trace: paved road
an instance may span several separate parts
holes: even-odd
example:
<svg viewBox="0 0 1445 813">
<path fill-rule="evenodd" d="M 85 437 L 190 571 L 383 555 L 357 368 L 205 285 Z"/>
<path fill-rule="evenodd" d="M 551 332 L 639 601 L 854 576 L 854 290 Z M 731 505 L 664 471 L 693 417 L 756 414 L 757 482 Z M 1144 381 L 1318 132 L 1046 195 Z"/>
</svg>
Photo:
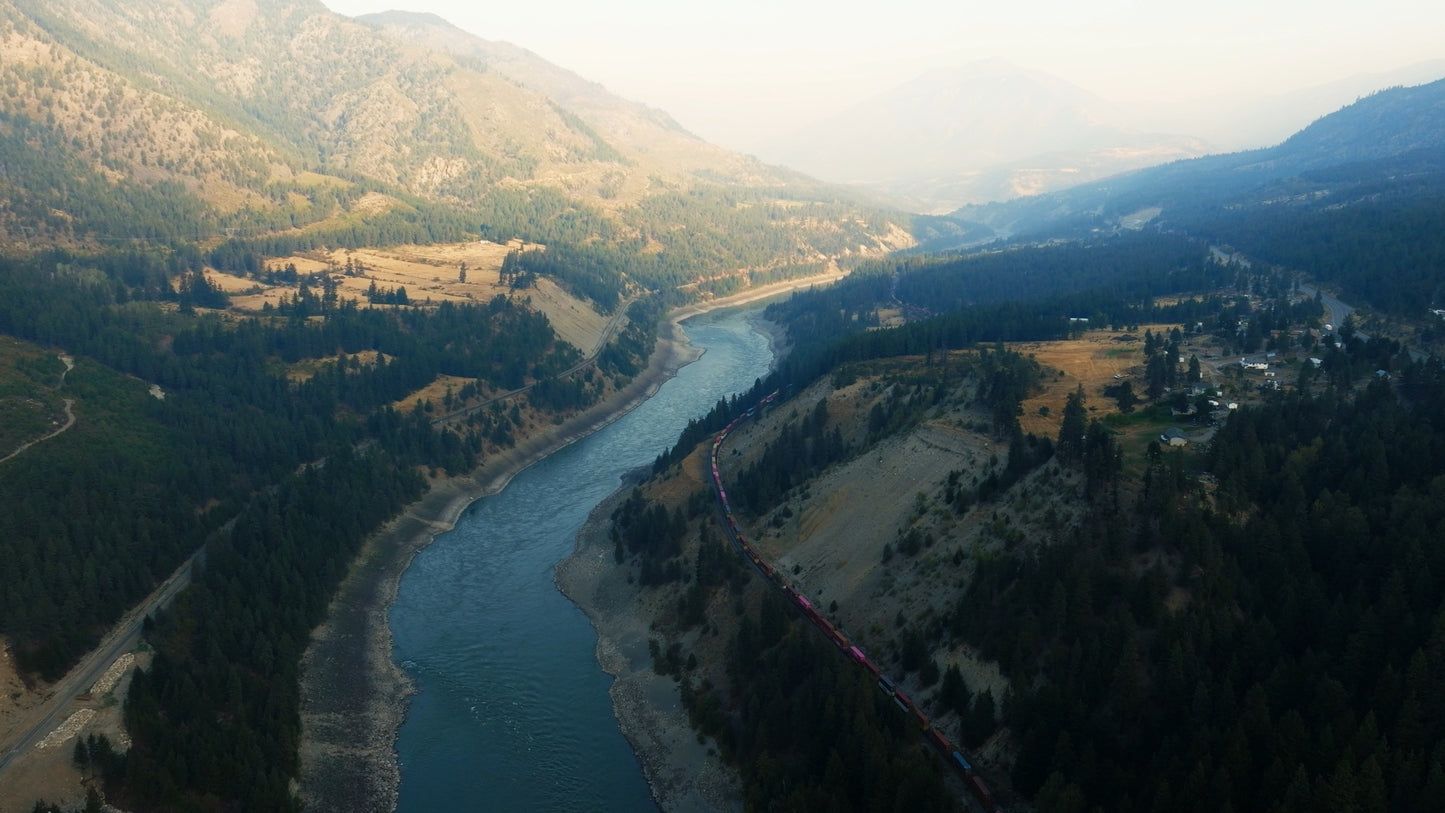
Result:
<svg viewBox="0 0 1445 813">
<path fill-rule="evenodd" d="M 164 607 L 183 589 L 190 584 L 193 565 L 203 554 L 198 552 L 183 563 L 161 586 L 117 623 L 98 648 L 89 654 L 52 688 L 47 699 L 24 715 L 11 731 L 16 732 L 0 743 L 0 783 L 16 757 L 28 752 L 50 732 L 64 721 L 77 705 L 76 696 L 88 693 L 90 688 L 118 657 L 137 646 L 144 619 Z M 591 354 L 557 377 L 566 377 L 590 366 L 625 323 L 629 300 L 622 303 L 609 321 Z M 528 391 L 535 385 L 529 385 L 435 419 L 434 424 L 471 413 L 490 404 Z M 30 446 L 66 431 L 75 423 L 71 399 L 65 399 L 67 423 L 53 433 L 23 446 L 5 459 L 20 453 Z M 63 357 L 68 373 L 72 366 L 68 358 Z"/>
<path fill-rule="evenodd" d="M 1318 295 L 1328 314 L 1326 321 L 1337 328 L 1341 326 L 1350 315 L 1355 312 L 1355 308 L 1344 303 L 1340 300 L 1322 292 L 1317 287 L 1307 284 L 1299 284 L 1299 289 L 1302 294 L 1311 297 Z"/>
<path fill-rule="evenodd" d="M 137 645 L 144 619 L 165 606 L 191 582 L 193 565 L 203 554 L 198 552 L 183 563 L 162 585 L 118 622 L 98 647 L 86 656 L 63 678 L 53 687 L 47 700 L 27 712 L 14 727 L 15 734 L 5 742 L 0 742 L 0 783 L 16 757 L 28 752 L 53 729 L 62 723 L 77 704 L 75 697 L 86 693 L 117 658 Z"/>
</svg>

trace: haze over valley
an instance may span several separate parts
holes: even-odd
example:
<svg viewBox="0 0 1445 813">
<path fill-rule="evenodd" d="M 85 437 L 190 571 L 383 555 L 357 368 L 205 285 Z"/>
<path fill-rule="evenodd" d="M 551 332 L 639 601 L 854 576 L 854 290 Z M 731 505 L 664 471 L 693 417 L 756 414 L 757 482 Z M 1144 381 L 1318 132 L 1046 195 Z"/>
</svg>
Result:
<svg viewBox="0 0 1445 813">
<path fill-rule="evenodd" d="M 355 0 L 0 0 L 0 811 L 569 809 L 747 810 L 1434 810 L 1445 802 L 1445 492 L 1445 8 L 1398 1 L 1291 8 L 1229 1 L 1203 12 L 1121 2 L 976 8 L 919 3 L 588 4 L 559 0 L 509 6 Z"/>
</svg>

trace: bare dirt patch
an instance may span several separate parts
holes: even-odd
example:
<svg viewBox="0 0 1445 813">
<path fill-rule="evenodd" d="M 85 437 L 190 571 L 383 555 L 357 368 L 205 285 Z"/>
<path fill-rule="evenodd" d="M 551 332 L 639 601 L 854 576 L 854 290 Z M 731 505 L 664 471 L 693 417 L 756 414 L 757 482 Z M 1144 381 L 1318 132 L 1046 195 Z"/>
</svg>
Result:
<svg viewBox="0 0 1445 813">
<path fill-rule="evenodd" d="M 946 620 L 982 559 L 1019 546 L 1044 544 L 1079 521 L 1082 511 L 1082 479 L 1048 462 L 1001 494 L 961 512 L 945 498 L 950 480 L 967 489 L 1002 471 L 1009 447 L 994 431 L 988 416 L 969 407 L 977 393 L 970 376 L 939 371 L 918 358 L 855 365 L 836 379 L 820 381 L 734 430 L 720 449 L 720 468 L 730 490 L 786 426 L 812 415 L 819 400 L 827 401 L 827 434 L 837 430 L 846 441 L 863 448 L 874 406 L 922 405 L 922 418 L 787 492 L 782 502 L 757 516 L 740 507 L 734 514 L 748 538 L 788 583 L 805 596 L 914 698 L 948 737 L 957 740 L 962 722 L 936 702 L 938 683 L 925 686 L 922 670 L 904 673 L 900 646 L 906 631 L 926 630 Z M 651 671 L 650 641 L 662 648 L 680 647 L 692 682 L 727 687 L 726 650 L 741 611 L 756 607 L 768 584 L 751 577 L 741 596 L 720 590 L 710 597 L 701 627 L 678 630 L 677 609 L 688 587 L 677 583 L 642 588 L 636 560 L 618 567 L 607 534 L 607 510 L 599 509 L 579 539 L 578 552 L 557 568 L 558 585 L 588 613 L 599 632 L 598 661 L 618 678 L 612 699 L 624 732 L 637 748 L 653 791 L 666 809 L 692 809 L 703 799 L 714 809 L 729 796 L 710 797 L 696 772 L 707 760 L 685 736 L 686 715 L 674 714 L 676 693 Z M 1009 686 L 997 667 L 966 644 L 955 643 L 928 654 L 940 672 L 956 667 L 970 690 L 1003 701 Z M 706 485 L 706 442 L 675 467 L 639 486 L 649 501 L 674 510 Z M 683 564 L 696 560 L 700 538 L 722 533 L 710 511 L 681 538 Z M 1012 749 L 1003 731 L 975 754 L 984 765 L 1002 770 Z M 948 381 L 945 397 L 937 400 L 920 382 Z M 947 360 L 965 365 L 970 354 L 958 353 Z"/>
<path fill-rule="evenodd" d="M 18 713 L 32 708 L 40 703 L 44 697 L 44 686 L 28 687 L 21 679 L 15 667 L 15 663 L 7 645 L 0 645 L 0 741 L 8 741 Z"/>
<path fill-rule="evenodd" d="M 923 629 L 949 616 L 979 561 L 1000 549 L 1044 543 L 1080 520 L 1082 491 L 1078 477 L 1049 463 L 1029 474 L 1001 496 L 960 513 L 945 497 L 951 476 L 964 490 L 1001 471 L 1009 453 L 1008 444 L 995 435 L 987 415 L 970 409 L 972 385 L 964 384 L 910 429 L 883 440 L 790 492 L 782 504 L 759 516 L 738 515 L 750 540 L 789 582 L 910 693 L 950 738 L 958 734 L 959 721 L 933 703 L 937 686 L 925 686 L 919 672 L 905 674 L 898 656 L 905 629 Z M 861 444 L 874 405 L 893 400 L 895 387 L 909 389 L 908 370 L 924 366 L 922 358 L 876 365 L 851 384 L 836 389 L 824 380 L 729 436 L 720 458 L 724 480 L 736 480 L 786 424 L 799 418 L 823 397 L 828 402 L 829 427 L 837 426 L 844 437 Z M 988 691 L 1000 702 L 1009 687 L 998 667 L 961 642 L 930 653 L 940 672 L 956 666 L 973 693 Z"/>
<path fill-rule="evenodd" d="M 38 799 L 69 809 L 83 807 L 87 786 L 95 780 L 82 772 L 73 763 L 75 738 L 104 735 L 119 752 L 129 749 L 129 740 L 122 725 L 122 707 L 135 666 L 149 666 L 150 654 L 124 654 L 93 687 L 88 699 L 74 705 L 75 710 L 47 735 L 46 741 L 17 757 L 6 773 L 5 782 L 0 783 L 0 813 L 29 811 Z M 19 736 L 21 732 L 12 730 L 21 713 L 42 703 L 50 694 L 49 686 L 41 683 L 29 689 L 16 674 L 11 656 L 6 650 L 0 657 L 0 742 L 9 742 L 12 735 Z"/>
</svg>

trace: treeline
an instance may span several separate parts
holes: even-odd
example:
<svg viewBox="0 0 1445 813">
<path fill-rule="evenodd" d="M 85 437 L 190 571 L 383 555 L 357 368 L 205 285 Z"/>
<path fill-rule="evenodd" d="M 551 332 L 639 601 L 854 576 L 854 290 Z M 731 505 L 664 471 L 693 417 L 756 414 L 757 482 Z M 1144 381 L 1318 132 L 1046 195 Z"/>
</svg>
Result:
<svg viewBox="0 0 1445 813">
<path fill-rule="evenodd" d="M 468 212 L 460 212 L 437 205 L 417 205 L 366 216 L 352 215 L 336 223 L 327 222 L 299 231 L 287 231 L 260 237 L 227 239 L 209 252 L 207 258 L 210 265 L 218 269 L 239 274 L 253 275 L 264 270 L 267 258 L 282 257 L 324 248 L 358 248 L 373 246 L 458 242 L 476 234 L 477 214 Z"/>
<path fill-rule="evenodd" d="M 1378 181 L 1380 166 L 1360 165 L 1304 176 L 1331 193 L 1318 204 L 1264 205 L 1240 206 L 1198 214 L 1190 219 L 1189 228 L 1212 235 L 1261 260 L 1307 272 L 1318 280 L 1343 286 L 1349 300 L 1364 302 L 1386 312 L 1420 318 L 1424 309 L 1445 307 L 1445 208 L 1441 199 L 1441 180 L 1445 175 L 1445 155 L 1438 150 L 1423 157 L 1418 153 L 1396 159 L 1388 181 Z M 1350 177 L 1351 170 L 1360 172 L 1362 177 Z"/>
<path fill-rule="evenodd" d="M 323 248 L 450 242 L 480 237 L 502 243 L 517 237 L 546 249 L 516 252 L 509 270 L 521 280 L 531 273 L 549 276 L 609 313 L 635 286 L 656 293 L 674 292 L 681 286 L 696 282 L 705 271 L 743 274 L 754 285 L 814 273 L 821 268 L 817 256 L 841 254 L 870 241 L 869 230 L 882 228 L 884 216 L 874 213 L 862 222 L 848 216 L 857 212 L 856 204 L 777 202 L 770 196 L 781 190 L 724 191 L 703 189 L 646 198 L 637 208 L 624 210 L 625 230 L 610 214 L 549 189 L 536 187 L 524 189 L 491 189 L 466 207 L 428 203 L 402 195 L 405 205 L 365 217 L 354 215 L 302 229 L 223 241 L 206 258 L 214 268 L 251 275 L 264 270 L 265 259 Z M 781 222 L 848 222 L 845 228 L 780 227 Z"/>
<path fill-rule="evenodd" d="M 130 809 L 172 809 L 205 806 L 208 800 L 224 799 L 239 809 L 301 810 L 289 787 L 298 770 L 299 720 L 299 662 L 313 627 L 321 621 L 335 589 L 365 537 L 426 489 L 411 463 L 423 461 L 375 449 L 360 457 L 341 449 L 320 466 L 313 466 L 251 503 L 228 534 L 218 534 L 207 547 L 201 578 L 158 618 L 147 636 L 157 650 L 150 669 L 135 674 L 126 700 L 125 720 L 133 745 L 107 773 L 108 799 Z"/>
<path fill-rule="evenodd" d="M 687 529 L 687 519 L 680 510 L 669 511 L 660 504 L 649 504 L 639 488 L 634 488 L 627 499 L 611 515 L 610 537 L 615 547 L 614 557 L 619 564 L 631 556 L 638 557 L 642 565 L 640 583 L 647 586 L 679 580 L 684 576 L 677 558 L 682 552 L 682 541 Z"/>
<path fill-rule="evenodd" d="M 926 356 L 950 349 L 962 349 L 1005 341 L 1048 340 L 1066 337 L 1070 329 L 1067 318 L 1040 316 L 1036 306 L 1012 304 L 962 310 L 885 331 L 866 331 L 854 324 L 833 323 L 838 332 L 811 334 L 793 331 L 792 314 L 813 308 L 813 295 L 801 295 L 780 306 L 770 306 L 769 317 L 789 326 L 789 333 L 797 344 L 767 377 L 758 380 L 749 392 L 730 401 L 722 400 L 703 418 L 691 420 L 672 449 L 658 456 L 653 469 L 657 472 L 685 457 L 704 437 L 725 427 L 740 411 L 774 390 L 792 391 L 803 387 L 816 378 L 854 362 L 911 355 Z M 992 383 L 988 391 L 997 395 L 989 405 L 1007 405 L 1022 381 L 1015 372 L 1000 368 L 985 376 Z M 829 304 L 817 310 L 829 310 Z"/>
<path fill-rule="evenodd" d="M 627 283 L 624 269 L 632 268 L 634 273 L 636 263 L 617 251 L 593 246 L 580 247 L 564 245 L 550 246 L 543 250 L 514 251 L 509 254 L 503 268 L 504 274 L 522 275 L 527 274 L 542 275 L 557 280 L 579 297 L 592 301 L 600 312 L 609 314 L 614 311 L 624 295 Z"/>
<path fill-rule="evenodd" d="M 1015 688 L 1003 719 L 1021 745 L 1013 775 L 1016 789 L 1046 809 L 1291 810 L 1437 809 L 1445 802 L 1445 709 L 1433 678 L 1445 658 L 1445 560 L 1437 540 L 1445 517 L 1445 410 L 1445 367 L 1433 359 L 1404 366 L 1398 389 L 1379 379 L 1353 399 L 1332 388 L 1317 396 L 1295 393 L 1233 416 L 1201 459 L 1218 488 L 1205 490 L 1186 475 L 1183 453 L 1152 449 L 1137 500 L 1110 488 L 1097 489 L 1094 511 L 1074 539 L 1043 548 L 1036 556 L 1011 555 L 983 563 L 952 618 L 952 628 L 999 661 Z"/>
<path fill-rule="evenodd" d="M 745 613 L 727 647 L 727 675 L 732 687 L 726 700 L 707 682 L 696 686 L 686 672 L 679 675 L 683 700 L 697 729 L 716 740 L 723 757 L 739 768 L 744 780 L 744 806 L 750 809 L 799 810 L 945 811 L 962 809 L 945 784 L 941 764 L 933 753 L 926 750 L 911 720 L 894 706 L 862 669 L 842 657 L 809 626 L 797 624 L 780 596 L 769 590 L 762 596 L 757 617 Z"/>
<path fill-rule="evenodd" d="M 787 423 L 773 440 L 769 441 L 760 457 L 739 474 L 731 493 L 737 507 L 760 515 L 779 503 L 792 488 L 812 478 L 830 466 L 850 456 L 853 449 L 844 439 L 840 427 L 834 426 L 830 432 L 827 428 L 828 418 L 827 399 L 820 399 L 812 410 L 800 420 Z"/>
<path fill-rule="evenodd" d="M 939 313 L 969 305 L 1056 298 L 1088 291 L 1117 303 L 1140 303 L 1158 296 L 1185 291 L 1206 291 L 1220 288 L 1228 271 L 1217 264 L 1205 264 L 1206 246 L 1187 238 L 1155 232 L 1139 232 L 1131 235 L 1039 247 L 1016 248 L 955 258 L 941 257 L 908 258 L 890 263 L 898 274 L 897 296 L 904 301 Z M 1088 317 L 1092 312 L 1074 312 L 1064 316 Z"/>
<path fill-rule="evenodd" d="M 612 375 L 630 378 L 645 369 L 655 345 L 658 325 L 665 312 L 663 297 L 643 297 L 636 300 L 629 306 L 626 326 L 598 353 L 597 362 L 599 369 Z"/>
</svg>

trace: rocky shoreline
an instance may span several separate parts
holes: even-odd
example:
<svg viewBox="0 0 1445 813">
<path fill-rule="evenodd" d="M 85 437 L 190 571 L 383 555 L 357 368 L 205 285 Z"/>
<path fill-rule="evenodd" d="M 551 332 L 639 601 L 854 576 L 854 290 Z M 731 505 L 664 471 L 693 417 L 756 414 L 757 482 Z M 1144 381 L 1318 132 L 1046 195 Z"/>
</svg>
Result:
<svg viewBox="0 0 1445 813">
<path fill-rule="evenodd" d="M 552 453 L 604 427 L 646 400 L 680 368 L 698 357 L 675 318 L 663 324 L 649 366 L 615 397 L 490 459 L 470 475 L 435 482 L 424 497 L 370 538 L 335 595 L 326 621 L 315 630 L 302 662 L 301 709 L 302 733 L 298 792 L 310 811 L 394 811 L 400 782 L 394 743 L 413 687 L 404 672 L 392 661 L 392 638 L 387 617 L 401 578 L 414 556 L 438 534 L 451 529 L 465 508 L 475 500 L 501 491 L 516 474 Z"/>
<path fill-rule="evenodd" d="M 575 552 L 557 565 L 554 578 L 559 590 L 585 612 L 597 633 L 596 657 L 601 668 L 615 679 L 609 691 L 619 728 L 635 752 L 654 799 L 661 809 L 674 813 L 742 810 L 742 798 L 736 774 L 711 749 L 698 741 L 672 678 L 655 673 L 648 645 L 648 633 L 653 617 L 672 608 L 647 605 L 641 588 L 627 580 L 628 569 L 618 567 L 613 560 L 613 546 L 608 537 L 611 513 L 646 473 L 640 472 L 624 480 L 623 487 L 593 509 L 578 536 Z"/>
<path fill-rule="evenodd" d="M 413 688 L 405 673 L 393 661 L 388 614 L 402 576 L 415 555 L 438 534 L 450 530 L 467 506 L 477 499 L 500 492 L 516 474 L 550 454 L 598 430 L 635 408 L 702 352 L 689 344 L 679 322 L 710 310 L 739 306 L 805 286 L 835 282 L 841 272 L 767 286 L 713 302 L 679 309 L 662 324 L 648 368 L 613 398 L 492 458 L 470 475 L 436 482 L 425 496 L 368 540 L 336 594 L 325 622 L 316 628 L 302 662 L 300 771 L 296 790 L 310 811 L 395 811 L 400 776 L 394 744 Z M 620 728 L 636 752 L 655 799 L 664 809 L 685 811 L 741 808 L 733 773 L 696 741 L 671 680 L 652 673 L 646 638 L 647 623 L 634 613 L 635 589 L 607 578 L 612 547 L 606 543 L 605 524 L 613 502 L 599 504 L 580 533 L 576 552 L 558 565 L 557 584 L 590 618 L 599 636 L 596 656 L 603 669 L 617 678 L 610 692 Z"/>
</svg>

